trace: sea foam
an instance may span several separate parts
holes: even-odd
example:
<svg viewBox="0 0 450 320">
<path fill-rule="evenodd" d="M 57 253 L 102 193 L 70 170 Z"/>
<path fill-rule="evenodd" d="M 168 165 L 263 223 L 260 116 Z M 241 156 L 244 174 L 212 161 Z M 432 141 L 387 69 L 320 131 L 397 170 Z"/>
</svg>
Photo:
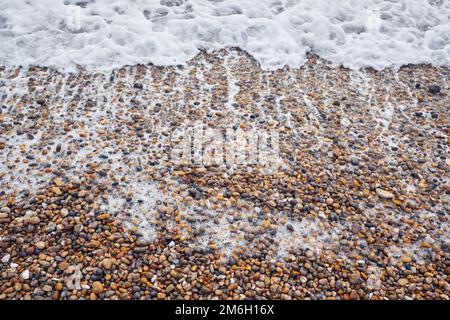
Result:
<svg viewBox="0 0 450 320">
<path fill-rule="evenodd" d="M 288 65 L 296 68 L 305 62 L 306 53 L 312 52 L 334 63 L 355 69 L 366 67 L 380 69 L 412 63 L 430 63 L 434 65 L 450 65 L 450 2 L 443 0 L 401 0 L 395 1 L 365 0 L 191 0 L 41 0 L 2 0 L 0 4 L 0 65 L 37 65 L 53 67 L 64 70 L 73 69 L 77 64 L 89 69 L 107 70 L 128 64 L 151 63 L 162 65 L 180 64 L 196 55 L 200 49 L 212 50 L 228 47 L 240 47 L 252 55 L 264 68 L 273 69 Z"/>
</svg>

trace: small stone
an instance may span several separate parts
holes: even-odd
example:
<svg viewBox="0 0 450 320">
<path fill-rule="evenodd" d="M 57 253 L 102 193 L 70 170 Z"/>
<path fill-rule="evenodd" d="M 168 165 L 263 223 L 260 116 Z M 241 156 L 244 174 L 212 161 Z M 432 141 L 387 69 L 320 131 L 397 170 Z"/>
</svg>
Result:
<svg viewBox="0 0 450 320">
<path fill-rule="evenodd" d="M 441 91 L 441 87 L 438 85 L 431 85 L 428 87 L 428 91 L 433 94 L 436 94 L 440 92 Z"/>
<path fill-rule="evenodd" d="M 58 187 L 53 187 L 52 189 L 53 193 L 55 193 L 57 195 L 61 195 L 62 193 L 61 189 Z"/>
<path fill-rule="evenodd" d="M 63 261 L 58 264 L 58 268 L 62 271 L 66 270 L 69 266 L 69 264 L 67 262 Z"/>
<path fill-rule="evenodd" d="M 61 178 L 57 177 L 59 178 L 55 178 L 54 181 L 55 185 L 59 187 L 63 186 L 64 184 L 64 183 Z"/>
<path fill-rule="evenodd" d="M 2 207 L 0 210 L 0 212 L 8 214 L 11 212 L 10 208 L 5 206 L 6 207 Z"/>
<path fill-rule="evenodd" d="M 39 217 L 34 216 L 32 217 L 27 218 L 27 220 L 26 220 L 28 224 L 31 224 L 36 225 L 40 223 L 40 221 Z"/>
<path fill-rule="evenodd" d="M 229 285 L 227 289 L 230 291 L 234 290 L 238 288 L 238 284 L 236 283 L 232 283 L 234 284 Z"/>
<path fill-rule="evenodd" d="M 350 298 L 351 300 L 355 300 L 359 299 L 359 296 L 357 292 L 355 291 L 357 290 L 352 290 L 350 294 Z"/>
<path fill-rule="evenodd" d="M 201 289 L 202 293 L 206 294 L 210 294 L 212 290 L 209 288 L 205 286 L 201 286 L 203 287 Z M 168 291 L 170 291 L 169 289 Z"/>
<path fill-rule="evenodd" d="M 80 190 L 82 191 L 78 192 L 78 197 L 81 198 L 85 197 L 88 193 L 88 191 L 84 190 Z"/>
<path fill-rule="evenodd" d="M 360 232 L 361 232 L 362 228 L 363 227 L 359 224 L 357 223 L 353 223 L 351 227 L 352 233 L 357 234 Z"/>
<path fill-rule="evenodd" d="M 28 270 L 24 270 L 20 275 L 21 279 L 26 280 L 28 280 L 30 277 L 30 271 Z"/>
<path fill-rule="evenodd" d="M 135 89 L 139 89 L 142 90 L 143 88 L 143 84 L 138 82 L 136 82 L 135 84 L 134 82 L 134 87 Z"/>
<path fill-rule="evenodd" d="M 165 299 L 166 295 L 164 293 L 160 292 L 158 292 L 157 295 L 157 299 L 161 300 L 164 299 Z"/>
<path fill-rule="evenodd" d="M 46 243 L 42 241 L 39 241 L 35 243 L 35 246 L 39 249 L 41 250 L 45 248 L 46 247 Z"/>
<path fill-rule="evenodd" d="M 349 282 L 354 285 L 360 284 L 359 283 L 361 279 L 361 277 L 359 273 L 355 272 L 356 273 L 351 274 L 349 278 Z"/>
<path fill-rule="evenodd" d="M 293 232 L 294 232 L 294 228 L 291 224 L 287 224 L 286 227 L 288 231 Z"/>
<path fill-rule="evenodd" d="M 48 292 L 50 292 L 54 289 L 49 285 L 45 285 L 42 287 L 43 291 Z"/>
<path fill-rule="evenodd" d="M 96 217 L 96 219 L 102 221 L 100 220 L 105 220 L 109 218 L 109 214 L 105 213 L 106 214 L 101 214 Z"/>
<path fill-rule="evenodd" d="M 404 278 L 402 278 L 398 280 L 398 284 L 401 286 L 405 286 L 410 282 L 406 279 Z"/>
<path fill-rule="evenodd" d="M 401 259 L 403 263 L 411 263 L 412 261 L 412 257 L 409 255 L 405 255 L 407 254 L 403 255 L 402 255 Z"/>
<path fill-rule="evenodd" d="M 23 286 L 21 283 L 17 282 L 14 286 L 14 290 L 17 292 L 20 292 L 22 290 Z"/>
<path fill-rule="evenodd" d="M 220 266 L 218 269 L 219 272 L 223 274 L 226 274 L 227 270 L 224 266 Z"/>
<path fill-rule="evenodd" d="M 167 207 L 163 205 L 158 205 L 157 208 L 156 208 L 159 213 L 164 213 L 162 214 L 166 213 L 167 209 Z"/>
<path fill-rule="evenodd" d="M 382 198 L 385 199 L 392 199 L 394 196 L 394 194 L 388 191 L 378 188 L 376 190 L 377 195 Z"/>
<path fill-rule="evenodd" d="M 10 216 L 6 213 L 2 212 L 0 212 L 0 219 L 5 219 L 9 217 Z"/>
<path fill-rule="evenodd" d="M 98 281 L 95 281 L 92 286 L 92 290 L 95 294 L 99 294 L 103 292 L 104 289 L 102 283 Z"/>
<path fill-rule="evenodd" d="M 3 256 L 1 260 L 2 263 L 8 263 L 10 259 L 11 255 L 9 254 L 7 254 Z"/>
<path fill-rule="evenodd" d="M 266 229 L 270 227 L 271 224 L 269 220 L 264 220 L 262 223 L 262 227 Z"/>
<path fill-rule="evenodd" d="M 112 266 L 112 259 L 108 258 L 107 258 L 102 261 L 102 265 L 106 270 L 110 270 Z"/>
</svg>

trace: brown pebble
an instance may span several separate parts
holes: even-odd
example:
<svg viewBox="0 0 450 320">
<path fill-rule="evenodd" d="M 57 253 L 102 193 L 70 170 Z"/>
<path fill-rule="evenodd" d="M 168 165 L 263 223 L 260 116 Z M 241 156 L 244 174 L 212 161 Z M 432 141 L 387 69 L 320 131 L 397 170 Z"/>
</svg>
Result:
<svg viewBox="0 0 450 320">
<path fill-rule="evenodd" d="M 104 289 L 102 283 L 98 281 L 95 281 L 92 285 L 92 289 L 93 293 L 98 294 L 102 293 Z"/>
</svg>

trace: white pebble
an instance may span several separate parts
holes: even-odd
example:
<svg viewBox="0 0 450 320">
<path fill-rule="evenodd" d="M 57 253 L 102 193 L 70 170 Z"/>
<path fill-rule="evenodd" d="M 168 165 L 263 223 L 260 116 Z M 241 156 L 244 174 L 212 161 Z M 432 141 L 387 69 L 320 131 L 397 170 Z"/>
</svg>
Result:
<svg viewBox="0 0 450 320">
<path fill-rule="evenodd" d="M 2 257 L 1 262 L 4 263 L 8 263 L 9 261 L 11 256 L 9 255 L 11 254 L 6 254 L 6 255 Z"/>
<path fill-rule="evenodd" d="M 20 277 L 24 280 L 28 280 L 30 277 L 30 272 L 29 270 L 25 270 L 21 273 Z"/>
</svg>

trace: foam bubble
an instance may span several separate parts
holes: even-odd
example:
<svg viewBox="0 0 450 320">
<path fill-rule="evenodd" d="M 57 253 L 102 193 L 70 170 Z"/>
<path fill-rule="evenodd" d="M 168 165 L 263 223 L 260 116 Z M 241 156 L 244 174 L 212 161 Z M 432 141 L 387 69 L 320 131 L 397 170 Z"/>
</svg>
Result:
<svg viewBox="0 0 450 320">
<path fill-rule="evenodd" d="M 134 229 L 140 233 L 143 240 L 150 241 L 154 239 L 156 235 L 156 231 L 155 227 L 156 221 L 156 210 L 157 202 L 163 199 L 162 193 L 158 190 L 158 186 L 155 182 L 149 181 L 133 181 L 124 186 L 122 194 L 116 192 L 108 197 L 107 203 L 102 206 L 101 209 L 112 213 L 118 216 L 124 223 L 124 225 L 130 229 Z M 126 200 L 126 195 L 132 194 L 135 201 L 131 202 L 131 203 Z M 124 215 L 126 211 L 128 214 Z"/>
<path fill-rule="evenodd" d="M 435 65 L 450 65 L 450 25 L 448 19 L 450 12 L 450 2 L 441 0 L 401 0 L 396 2 L 376 0 L 359 1 L 351 0 L 328 1 L 324 0 L 225 0 L 221 1 L 205 0 L 137 0 L 132 2 L 121 0 L 43 0 L 39 1 L 5 0 L 0 3 L 0 64 L 13 65 L 42 65 L 66 70 L 74 69 L 76 63 L 90 69 L 108 70 L 128 64 L 147 63 L 166 65 L 183 63 L 197 54 L 200 48 L 211 50 L 234 46 L 246 50 L 266 68 L 278 68 L 287 64 L 295 67 L 304 64 L 306 52 L 313 52 L 335 63 L 357 69 L 369 66 L 378 69 L 412 63 L 431 63 Z"/>
</svg>

